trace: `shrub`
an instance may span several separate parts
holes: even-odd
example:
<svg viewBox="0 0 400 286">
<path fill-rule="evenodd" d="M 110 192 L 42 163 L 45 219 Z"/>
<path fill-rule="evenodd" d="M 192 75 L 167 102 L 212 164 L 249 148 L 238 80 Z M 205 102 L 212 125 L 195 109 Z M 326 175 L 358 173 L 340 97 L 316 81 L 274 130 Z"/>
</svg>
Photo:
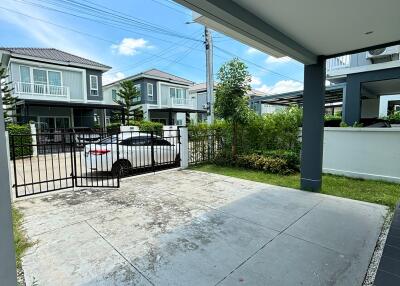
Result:
<svg viewBox="0 0 400 286">
<path fill-rule="evenodd" d="M 256 151 L 255 154 L 269 157 L 281 159 L 287 162 L 289 168 L 294 171 L 299 171 L 300 161 L 300 152 L 293 151 L 289 150 L 259 150 L 261 151 Z"/>
<path fill-rule="evenodd" d="M 339 127 L 342 121 L 342 116 L 340 114 L 336 114 L 334 115 L 325 115 L 324 118 L 324 126 L 327 127 Z"/>
<path fill-rule="evenodd" d="M 398 111 L 393 113 L 388 116 L 388 119 L 391 124 L 400 124 L 400 111 Z"/>
<path fill-rule="evenodd" d="M 283 159 L 276 157 L 260 155 L 254 154 L 249 155 L 239 155 L 235 163 L 236 166 L 245 168 L 258 170 L 262 170 L 268 173 L 281 174 L 286 175 L 294 172 L 295 170 L 291 169 L 287 161 Z"/>
<path fill-rule="evenodd" d="M 109 124 L 106 128 L 107 130 L 107 134 L 110 135 L 118 133 L 120 130 L 120 128 L 121 124 L 119 123 L 113 123 Z"/>
<path fill-rule="evenodd" d="M 15 154 L 15 158 L 19 158 L 24 156 L 33 155 L 32 140 L 31 129 L 29 124 L 21 124 L 23 125 L 15 124 L 8 124 L 7 127 L 10 137 L 10 156 L 13 160 Z"/>
<path fill-rule="evenodd" d="M 146 121 L 130 121 L 129 120 L 128 125 L 134 126 L 138 126 L 140 131 L 144 131 L 148 132 L 153 131 L 159 133 L 161 133 L 163 129 L 163 124 L 158 122 Z"/>
</svg>

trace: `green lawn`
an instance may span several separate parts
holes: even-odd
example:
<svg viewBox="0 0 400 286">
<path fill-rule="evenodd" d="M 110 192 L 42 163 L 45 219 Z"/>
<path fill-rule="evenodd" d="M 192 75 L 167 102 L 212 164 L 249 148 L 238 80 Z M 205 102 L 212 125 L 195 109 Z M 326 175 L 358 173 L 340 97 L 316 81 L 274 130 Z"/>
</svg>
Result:
<svg viewBox="0 0 400 286">
<path fill-rule="evenodd" d="M 15 208 L 12 209 L 13 222 L 14 242 L 15 246 L 16 256 L 17 268 L 20 269 L 21 267 L 21 259 L 24 253 L 27 249 L 33 245 L 27 238 L 26 234 L 22 228 L 23 217 L 20 211 L 19 211 Z"/>
<path fill-rule="evenodd" d="M 327 175 L 323 175 L 323 181 L 321 193 L 341 197 L 374 203 L 386 205 L 393 210 L 400 198 L 400 184 L 389 183 L 385 182 L 368 180 L 354 179 L 348 178 L 341 176 Z M 260 182 L 275 185 L 299 189 L 300 187 L 300 175 L 296 174 L 287 176 L 265 173 L 261 171 L 257 171 L 237 168 L 233 167 L 223 167 L 209 164 L 193 167 L 194 170 L 208 172 Z"/>
</svg>

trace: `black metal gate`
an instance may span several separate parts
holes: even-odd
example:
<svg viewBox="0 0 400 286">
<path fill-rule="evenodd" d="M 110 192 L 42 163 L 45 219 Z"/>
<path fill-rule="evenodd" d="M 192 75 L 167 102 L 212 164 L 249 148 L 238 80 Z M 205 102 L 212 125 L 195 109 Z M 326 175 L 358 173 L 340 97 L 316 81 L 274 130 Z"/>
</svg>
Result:
<svg viewBox="0 0 400 286">
<path fill-rule="evenodd" d="M 41 133 L 34 136 L 27 134 L 10 134 L 10 153 L 13 172 L 13 187 L 15 191 L 16 197 L 22 197 L 75 187 L 91 187 L 118 188 L 120 184 L 120 178 L 180 166 L 180 137 L 179 130 L 169 130 L 156 132 L 135 131 L 121 132 L 111 135 L 104 132 L 97 132 L 93 134 L 80 134 L 63 132 L 53 133 Z"/>
</svg>

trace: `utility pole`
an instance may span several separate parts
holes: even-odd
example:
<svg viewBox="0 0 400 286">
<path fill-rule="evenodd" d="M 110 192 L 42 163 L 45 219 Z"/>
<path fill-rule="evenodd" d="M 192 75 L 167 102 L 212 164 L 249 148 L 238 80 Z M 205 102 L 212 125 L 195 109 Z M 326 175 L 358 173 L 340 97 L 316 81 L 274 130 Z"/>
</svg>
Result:
<svg viewBox="0 0 400 286">
<path fill-rule="evenodd" d="M 213 93 L 214 89 L 213 78 L 213 50 L 212 37 L 211 33 L 205 25 L 205 28 L 204 33 L 205 38 L 206 62 L 206 76 L 207 98 L 207 123 L 211 125 L 214 121 L 214 97 Z"/>
</svg>

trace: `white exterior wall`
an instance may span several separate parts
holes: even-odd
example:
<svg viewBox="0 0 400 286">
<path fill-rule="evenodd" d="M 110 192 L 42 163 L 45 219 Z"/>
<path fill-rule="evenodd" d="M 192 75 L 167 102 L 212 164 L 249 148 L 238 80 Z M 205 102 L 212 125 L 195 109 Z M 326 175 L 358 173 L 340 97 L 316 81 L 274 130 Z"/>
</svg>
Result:
<svg viewBox="0 0 400 286">
<path fill-rule="evenodd" d="M 324 141 L 323 172 L 359 178 L 382 180 L 396 182 L 400 183 L 400 128 L 325 128 Z"/>
<path fill-rule="evenodd" d="M 78 102 L 86 100 L 86 73 L 84 69 L 72 68 L 63 68 L 60 66 L 49 64 L 36 64 L 32 62 L 24 61 L 20 61 L 12 60 L 10 63 L 11 79 L 13 83 L 21 82 L 20 75 L 20 66 L 26 66 L 31 68 L 35 68 L 49 70 L 57 71 L 61 72 L 62 82 L 62 86 L 65 86 L 69 88 L 69 99 L 62 97 L 57 98 L 53 96 L 40 95 L 32 94 L 17 94 L 18 98 L 23 99 L 53 100 L 59 100 L 78 101 Z M 31 82 L 33 82 L 33 79 L 31 75 Z"/>
<path fill-rule="evenodd" d="M 386 95 L 380 97 L 379 110 L 379 117 L 384 117 L 388 115 L 388 105 L 389 101 L 400 101 L 400 95 Z"/>
</svg>

